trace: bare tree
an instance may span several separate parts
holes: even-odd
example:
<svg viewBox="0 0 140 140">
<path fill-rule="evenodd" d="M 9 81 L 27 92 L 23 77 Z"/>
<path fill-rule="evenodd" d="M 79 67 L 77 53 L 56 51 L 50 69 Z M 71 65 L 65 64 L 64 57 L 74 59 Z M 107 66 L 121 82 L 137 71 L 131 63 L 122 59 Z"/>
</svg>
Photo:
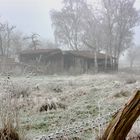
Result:
<svg viewBox="0 0 140 140">
<path fill-rule="evenodd" d="M 1 23 L 0 24 L 0 52 L 3 57 L 4 53 L 3 42 L 3 33 L 5 30 L 5 25 Z"/>
<path fill-rule="evenodd" d="M 12 39 L 12 35 L 13 31 L 16 27 L 17 26 L 10 26 L 7 22 L 6 26 L 7 38 L 6 37 L 7 41 L 7 47 L 5 47 L 6 49 L 7 57 L 9 57 L 10 53 L 9 55 L 10 51 L 11 43 Z"/>
<path fill-rule="evenodd" d="M 23 40 L 24 36 L 23 38 L 23 33 L 18 31 L 17 31 L 14 33 L 13 34 L 11 38 L 12 38 L 11 44 L 12 48 L 12 50 L 11 50 L 13 55 L 18 54 L 23 50 L 26 44 L 25 43 L 24 38 Z"/>
<path fill-rule="evenodd" d="M 104 9 L 103 13 L 104 17 L 104 24 L 106 28 L 104 29 L 107 36 L 106 40 L 107 40 L 106 52 L 110 54 L 116 58 L 114 63 L 116 67 L 117 65 L 118 67 L 119 59 L 119 58 L 122 52 L 126 50 L 130 45 L 133 39 L 133 29 L 137 24 L 139 20 L 139 13 L 134 7 L 135 0 L 102 0 L 102 6 Z"/>
<path fill-rule="evenodd" d="M 98 70 L 98 61 L 97 56 L 100 51 L 102 47 L 102 28 L 101 19 L 100 15 L 96 14 L 96 12 L 92 9 L 93 8 L 87 5 L 86 9 L 84 10 L 85 16 L 85 18 L 83 20 L 83 26 L 82 26 L 84 29 L 84 34 L 82 40 L 84 44 L 86 47 L 91 49 L 94 56 L 94 58 L 95 72 L 99 71 Z"/>
<path fill-rule="evenodd" d="M 15 28 L 17 28 L 15 26 L 11 25 L 8 23 L 0 23 L 0 52 L 2 56 L 4 56 L 9 57 L 10 53 L 11 46 L 12 36 L 13 33 Z"/>
<path fill-rule="evenodd" d="M 31 48 L 33 48 L 35 50 L 38 48 L 36 47 L 40 45 L 40 40 L 38 38 L 40 35 L 36 33 L 32 33 L 32 35 L 27 37 L 24 37 L 24 40 L 31 40 Z"/>
<path fill-rule="evenodd" d="M 114 2 L 111 0 L 102 0 L 103 16 L 103 22 L 105 22 L 101 25 L 103 25 L 104 35 L 104 49 L 106 54 L 105 61 L 105 69 L 107 69 L 108 57 L 109 56 L 110 56 L 111 68 L 113 64 L 112 55 L 113 57 L 113 42 L 114 40 L 113 31 L 116 21 L 115 12 L 117 12 L 113 9 L 116 8 L 115 0 Z"/>
<path fill-rule="evenodd" d="M 86 5 L 85 1 L 83 0 L 65 0 L 63 1 L 64 7 L 60 10 L 62 11 L 57 11 L 53 10 L 51 13 L 52 24 L 54 28 L 54 32 L 56 43 L 62 46 L 65 46 L 69 48 L 74 50 L 78 50 L 82 45 L 81 39 L 83 32 L 81 31 L 83 31 L 81 27 L 81 23 L 83 19 L 83 12 Z"/>
<path fill-rule="evenodd" d="M 54 32 L 56 40 L 59 44 L 64 45 L 72 49 L 77 50 L 82 46 L 83 47 L 90 48 L 94 54 L 95 67 L 98 71 L 97 53 L 101 51 L 104 51 L 106 55 L 105 62 L 105 69 L 107 68 L 108 60 L 112 68 L 118 69 L 119 59 L 121 54 L 129 47 L 132 42 L 133 38 L 133 28 L 138 25 L 139 19 L 139 13 L 134 7 L 135 0 L 101 0 L 101 8 L 97 8 L 92 6 L 81 0 L 64 0 L 64 6 L 61 11 L 52 11 L 51 14 L 52 22 L 54 26 Z"/>
<path fill-rule="evenodd" d="M 139 55 L 140 51 L 139 47 L 138 47 L 133 44 L 132 43 L 132 47 L 129 48 L 127 55 L 127 57 L 130 63 L 130 68 L 132 69 L 135 61 L 138 59 L 139 59 Z"/>
</svg>

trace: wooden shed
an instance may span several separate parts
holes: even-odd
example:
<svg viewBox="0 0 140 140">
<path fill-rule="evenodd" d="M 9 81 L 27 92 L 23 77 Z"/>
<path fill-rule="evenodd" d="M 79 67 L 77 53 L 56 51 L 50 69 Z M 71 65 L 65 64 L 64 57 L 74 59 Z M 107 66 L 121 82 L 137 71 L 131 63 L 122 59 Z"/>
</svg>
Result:
<svg viewBox="0 0 140 140">
<path fill-rule="evenodd" d="M 42 70 L 47 74 L 63 73 L 70 74 L 78 74 L 89 73 L 93 73 L 95 69 L 95 59 L 94 52 L 87 50 L 76 51 L 72 50 L 67 51 L 63 51 L 59 49 L 40 49 L 36 50 L 26 50 L 21 52 L 19 56 L 20 62 L 34 66 L 35 66 L 41 70 Z M 107 56 L 107 61 L 106 70 L 105 67 L 105 63 L 106 55 L 102 53 L 98 53 L 97 55 L 98 71 L 98 72 L 107 70 L 113 70 L 112 68 L 110 56 Z"/>
<path fill-rule="evenodd" d="M 62 72 L 63 68 L 63 58 L 62 51 L 59 49 L 40 49 L 36 50 L 26 50 L 21 52 L 19 56 L 19 58 L 20 62 L 34 66 L 33 65 L 35 66 L 47 74 L 51 74 L 58 73 Z"/>
<path fill-rule="evenodd" d="M 94 62 L 95 59 L 94 52 L 90 51 L 86 51 L 84 50 L 82 51 L 65 51 L 63 52 L 64 58 L 64 67 L 65 71 L 71 72 L 82 73 L 89 73 L 94 72 L 95 68 L 95 62 L 94 64 L 95 60 Z M 108 71 L 114 70 L 113 69 L 111 63 L 111 61 L 110 56 L 107 56 L 107 66 L 105 70 L 105 63 L 106 55 L 102 53 L 97 53 L 98 72 L 107 70 Z M 112 60 L 114 59 L 113 57 Z"/>
</svg>

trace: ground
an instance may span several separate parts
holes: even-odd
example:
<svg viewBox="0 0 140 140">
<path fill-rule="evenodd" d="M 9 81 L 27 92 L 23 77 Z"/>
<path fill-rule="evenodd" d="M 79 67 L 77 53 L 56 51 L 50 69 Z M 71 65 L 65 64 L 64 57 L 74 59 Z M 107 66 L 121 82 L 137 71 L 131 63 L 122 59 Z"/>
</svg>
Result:
<svg viewBox="0 0 140 140">
<path fill-rule="evenodd" d="M 140 82 L 140 76 L 131 75 L 127 75 L 123 73 L 118 74 L 103 74 L 91 75 L 69 76 L 60 76 L 56 75 L 50 76 L 38 76 L 16 77 L 10 77 L 10 81 L 13 86 L 13 94 L 12 98 L 17 98 L 16 104 L 19 110 L 20 127 L 23 130 L 27 137 L 35 138 L 38 139 L 44 135 L 54 135 L 57 133 L 65 133 L 66 130 L 71 136 L 78 136 L 84 140 L 93 140 L 97 135 L 101 135 L 107 121 L 112 118 L 116 111 L 125 105 L 125 104 L 132 95 L 135 89 L 139 88 Z M 44 105 L 49 104 L 53 104 L 53 102 L 55 106 L 52 110 L 42 111 L 39 109 Z M 5 81 L 4 81 L 6 77 L 1 77 L 1 81 L 1 86 L 6 85 Z"/>
</svg>

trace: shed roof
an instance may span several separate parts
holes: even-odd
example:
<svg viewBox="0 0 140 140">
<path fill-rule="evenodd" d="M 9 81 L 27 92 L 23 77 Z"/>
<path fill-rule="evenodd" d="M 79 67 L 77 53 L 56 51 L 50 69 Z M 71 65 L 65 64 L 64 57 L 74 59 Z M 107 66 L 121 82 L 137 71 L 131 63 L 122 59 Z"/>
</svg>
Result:
<svg viewBox="0 0 140 140">
<path fill-rule="evenodd" d="M 20 52 L 21 56 L 23 54 L 24 56 L 24 54 L 28 55 L 35 54 L 45 54 L 53 52 L 57 52 L 60 53 L 62 51 L 59 49 L 37 49 L 35 50 L 24 50 Z"/>
<path fill-rule="evenodd" d="M 30 55 L 34 54 L 38 55 L 43 54 L 52 54 L 63 53 L 64 55 L 69 54 L 71 54 L 75 56 L 82 57 L 89 59 L 94 59 L 94 52 L 90 50 L 77 50 L 79 51 L 73 50 L 62 51 L 59 49 L 38 49 L 36 50 L 25 50 L 21 52 L 20 51 L 20 55 Z M 100 59 L 105 59 L 105 54 L 103 53 L 97 53 L 97 58 Z M 108 54 L 108 58 L 110 57 Z"/>
<path fill-rule="evenodd" d="M 94 59 L 94 52 L 89 50 L 84 50 L 80 51 L 64 51 L 64 54 L 72 54 L 72 55 L 86 58 L 90 59 Z M 97 58 L 100 59 L 104 59 L 105 58 L 105 54 L 103 53 L 97 53 Z M 109 54 L 108 57 L 110 57 Z"/>
</svg>

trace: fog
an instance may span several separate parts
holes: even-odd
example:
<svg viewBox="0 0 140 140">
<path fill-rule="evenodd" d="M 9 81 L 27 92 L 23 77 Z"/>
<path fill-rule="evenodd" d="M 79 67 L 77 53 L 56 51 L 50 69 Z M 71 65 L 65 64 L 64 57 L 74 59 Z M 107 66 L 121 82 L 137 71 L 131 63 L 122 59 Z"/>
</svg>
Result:
<svg viewBox="0 0 140 140">
<path fill-rule="evenodd" d="M 16 25 L 17 29 L 22 31 L 23 33 L 30 34 L 30 32 L 35 32 L 39 33 L 42 37 L 43 38 L 51 40 L 54 40 L 53 33 L 52 24 L 51 26 L 50 10 L 52 9 L 56 9 L 60 10 L 62 7 L 62 0 L 56 0 L 58 1 L 52 0 L 34 0 L 36 1 L 30 0 L 0 0 L 1 5 L 0 6 L 0 16 L 11 23 L 12 24 Z M 140 32 L 140 31 L 139 27 L 136 27 L 135 33 L 137 33 L 134 36 L 136 44 L 140 44 L 139 38 Z M 135 8 L 140 9 L 140 4 L 139 0 L 136 0 L 135 4 Z M 94 4 L 94 2 L 93 0 L 92 1 L 88 0 L 93 4 Z M 97 4 L 98 2 L 95 0 L 95 1 Z"/>
<path fill-rule="evenodd" d="M 140 135 L 139 131 L 140 129 L 140 74 L 140 42 L 139 38 L 140 34 L 140 0 L 50 0 L 0 0 L 0 140 L 126 140 L 139 139 Z"/>
</svg>

